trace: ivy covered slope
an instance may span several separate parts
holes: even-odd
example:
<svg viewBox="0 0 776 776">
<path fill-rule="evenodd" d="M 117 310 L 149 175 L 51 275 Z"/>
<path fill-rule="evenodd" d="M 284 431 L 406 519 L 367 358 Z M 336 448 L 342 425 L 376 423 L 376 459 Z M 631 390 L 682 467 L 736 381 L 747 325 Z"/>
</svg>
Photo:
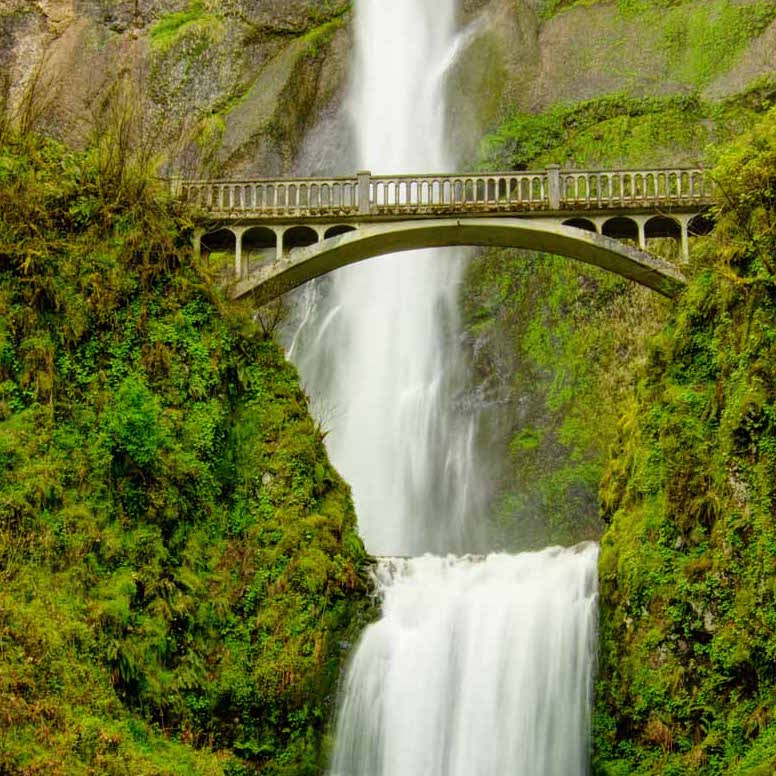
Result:
<svg viewBox="0 0 776 776">
<path fill-rule="evenodd" d="M 620 424 L 619 437 L 601 485 L 601 503 L 609 527 L 603 538 L 600 565 L 601 591 L 601 653 L 595 712 L 595 772 L 600 776 L 706 775 L 767 776 L 776 772 L 776 109 L 722 153 L 714 175 L 720 183 L 716 231 L 698 248 L 696 275 L 660 333 L 651 340 L 637 391 Z"/>
<path fill-rule="evenodd" d="M 118 145 L 73 154 L 52 141 L 8 136 L 0 145 L 0 774 L 312 774 L 321 772 L 325 726 L 331 716 L 338 668 L 347 645 L 368 614 L 363 569 L 365 558 L 348 489 L 327 460 L 320 429 L 311 420 L 295 371 L 246 309 L 227 304 L 186 247 L 188 216 L 115 156 Z"/>
<path fill-rule="evenodd" d="M 473 344 L 474 372 L 493 411 L 491 447 L 500 451 L 491 468 L 500 472 L 491 523 L 504 546 L 518 548 L 599 538 L 604 527 L 599 518 L 598 487 L 610 445 L 616 440 L 617 424 L 635 388 L 634 370 L 646 357 L 644 342 L 658 331 L 671 305 L 664 299 L 621 278 L 569 259 L 493 249 L 471 263 L 463 287 L 463 310 Z M 538 169 L 554 162 L 570 168 L 668 166 L 701 164 L 711 148 L 748 130 L 776 101 L 776 79 L 755 80 L 743 93 L 722 101 L 706 102 L 697 95 L 666 97 L 635 97 L 624 94 L 612 94 L 579 103 L 557 106 L 542 114 L 514 113 L 482 142 L 480 165 L 486 169 Z M 649 240 L 648 250 L 678 261 L 677 245 L 673 241 Z"/>
</svg>

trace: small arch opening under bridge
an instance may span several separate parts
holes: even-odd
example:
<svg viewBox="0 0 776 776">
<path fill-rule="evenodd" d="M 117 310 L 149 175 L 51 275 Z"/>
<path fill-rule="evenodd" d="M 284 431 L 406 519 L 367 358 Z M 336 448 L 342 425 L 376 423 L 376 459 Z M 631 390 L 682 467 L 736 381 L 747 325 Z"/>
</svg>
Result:
<svg viewBox="0 0 776 776">
<path fill-rule="evenodd" d="M 295 226 L 286 230 L 283 235 L 283 245 L 284 253 L 296 248 L 312 246 L 319 241 L 319 236 L 316 230 L 308 226 Z"/>
<path fill-rule="evenodd" d="M 201 254 L 211 267 L 220 269 L 231 265 L 239 244 L 236 234 L 230 229 L 225 227 L 206 234 L 201 239 Z"/>
<path fill-rule="evenodd" d="M 563 222 L 563 225 L 595 233 L 598 231 L 594 222 L 585 218 L 572 218 Z"/>
<path fill-rule="evenodd" d="M 626 217 L 615 217 L 607 220 L 603 225 L 601 232 L 604 236 L 619 240 L 629 240 L 638 245 L 639 237 L 639 230 L 638 225 L 633 219 Z"/>
<path fill-rule="evenodd" d="M 348 225 L 337 225 L 327 228 L 324 234 L 324 239 L 328 239 L 355 231 L 356 231 L 356 227 Z"/>
</svg>

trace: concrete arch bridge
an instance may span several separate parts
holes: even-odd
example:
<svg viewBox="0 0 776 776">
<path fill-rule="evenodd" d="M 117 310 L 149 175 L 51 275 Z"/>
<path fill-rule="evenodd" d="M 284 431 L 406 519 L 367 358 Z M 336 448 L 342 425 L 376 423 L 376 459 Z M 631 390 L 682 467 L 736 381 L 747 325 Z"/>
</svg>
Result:
<svg viewBox="0 0 776 776">
<path fill-rule="evenodd" d="M 235 299 L 252 293 L 260 305 L 332 270 L 380 255 L 425 248 L 452 246 L 500 246 L 534 250 L 570 257 L 614 272 L 672 298 L 686 283 L 681 266 L 688 261 L 690 235 L 706 233 L 710 227 L 707 211 L 712 201 L 712 183 L 702 169 L 605 170 L 583 171 L 551 167 L 541 171 L 447 175 L 372 176 L 368 171 L 341 178 L 226 180 L 173 180 L 174 192 L 200 207 L 201 223 L 194 236 L 195 252 L 234 251 L 234 270 L 231 274 L 231 294 Z M 672 238 L 680 246 L 678 262 L 669 262 L 648 253 L 651 239 Z"/>
</svg>

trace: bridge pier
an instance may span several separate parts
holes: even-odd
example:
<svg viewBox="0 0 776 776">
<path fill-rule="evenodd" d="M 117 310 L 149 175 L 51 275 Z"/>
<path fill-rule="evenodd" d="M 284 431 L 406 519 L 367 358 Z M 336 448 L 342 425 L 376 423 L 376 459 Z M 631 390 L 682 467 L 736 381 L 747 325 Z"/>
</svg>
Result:
<svg viewBox="0 0 776 776">
<path fill-rule="evenodd" d="M 237 279 L 243 279 L 247 273 L 243 260 L 243 236 L 249 227 L 241 226 L 235 226 L 230 228 L 235 236 L 235 274 Z"/>
<path fill-rule="evenodd" d="M 276 260 L 280 261 L 283 257 L 283 249 L 284 235 L 288 228 L 276 228 L 274 229 L 276 236 Z"/>
<path fill-rule="evenodd" d="M 641 250 L 646 250 L 646 224 L 649 217 L 636 216 L 631 218 L 636 223 L 638 230 L 638 243 Z"/>
<path fill-rule="evenodd" d="M 690 215 L 688 216 L 680 216 L 679 221 L 681 229 L 682 249 L 682 264 L 689 264 L 690 259 L 689 244 L 689 224 L 694 215 Z"/>
<path fill-rule="evenodd" d="M 202 238 L 206 233 L 205 229 L 199 228 L 195 228 L 193 232 L 192 239 L 192 246 L 194 254 L 197 259 L 201 259 L 201 244 Z"/>
</svg>

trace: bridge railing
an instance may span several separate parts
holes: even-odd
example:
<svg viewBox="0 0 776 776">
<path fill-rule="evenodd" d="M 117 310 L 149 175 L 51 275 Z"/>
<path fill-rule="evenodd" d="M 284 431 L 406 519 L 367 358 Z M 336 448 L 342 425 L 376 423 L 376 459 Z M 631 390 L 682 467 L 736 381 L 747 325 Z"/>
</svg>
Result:
<svg viewBox="0 0 776 776">
<path fill-rule="evenodd" d="M 711 178 L 702 168 L 686 169 L 661 169 L 634 171 L 564 171 L 560 173 L 560 197 L 561 205 L 576 207 L 581 206 L 621 207 L 657 204 L 705 204 L 711 201 L 713 190 Z"/>
<path fill-rule="evenodd" d="M 698 168 L 635 170 L 562 170 L 557 166 L 540 171 L 443 175 L 415 175 L 375 176 L 363 171 L 353 177 L 331 178 L 265 179 L 236 181 L 220 180 L 175 180 L 173 185 L 182 198 L 195 203 L 216 216 L 277 218 L 331 216 L 402 216 L 468 212 L 552 211 L 694 205 L 703 206 L 711 201 L 712 183 L 707 173 Z"/>
<path fill-rule="evenodd" d="M 372 212 L 378 215 L 387 214 L 409 214 L 442 211 L 468 211 L 480 208 L 513 210 L 518 209 L 541 209 L 550 206 L 549 176 L 547 171 L 489 174 L 376 176 L 371 178 L 370 197 Z"/>
<path fill-rule="evenodd" d="M 359 208 L 359 178 L 300 178 L 294 179 L 221 180 L 179 180 L 174 183 L 182 198 L 216 214 L 229 213 L 257 214 L 270 216 L 285 214 L 290 212 L 302 215 L 330 211 L 345 213 L 357 213 Z"/>
</svg>

